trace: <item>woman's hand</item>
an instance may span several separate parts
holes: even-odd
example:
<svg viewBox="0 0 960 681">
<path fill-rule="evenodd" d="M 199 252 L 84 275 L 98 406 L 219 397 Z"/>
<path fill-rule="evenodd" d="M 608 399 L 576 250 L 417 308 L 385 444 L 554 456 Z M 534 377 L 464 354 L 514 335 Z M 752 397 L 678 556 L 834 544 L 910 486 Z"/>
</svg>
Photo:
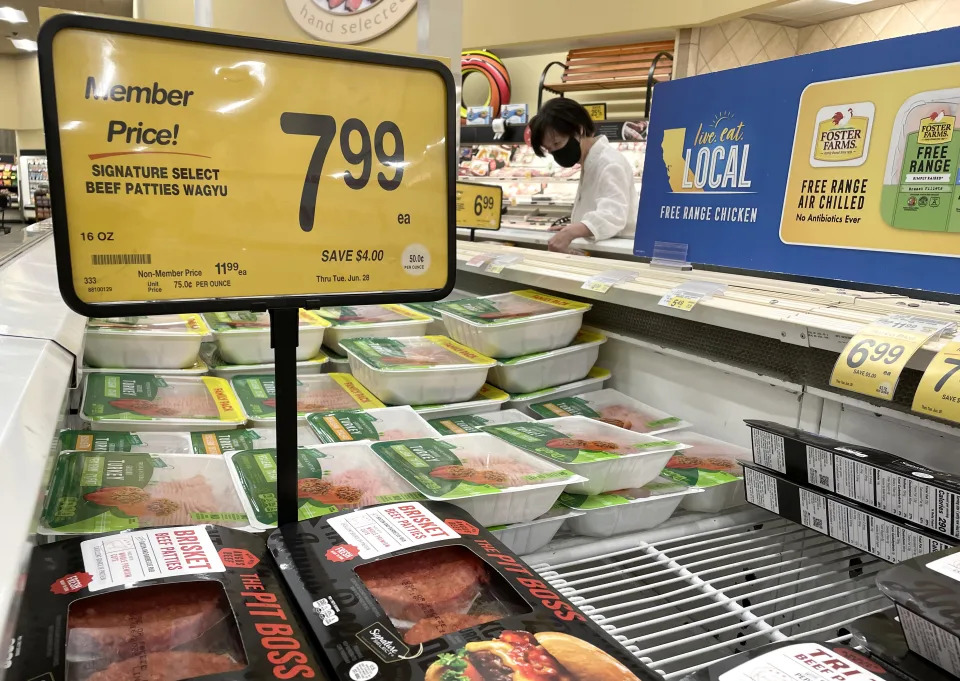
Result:
<svg viewBox="0 0 960 681">
<path fill-rule="evenodd" d="M 552 238 L 547 242 L 548 250 L 553 252 L 570 253 L 572 241 L 577 238 L 585 238 L 593 235 L 584 223 L 575 223 L 562 226 L 551 226 L 550 231 L 556 232 Z"/>
</svg>

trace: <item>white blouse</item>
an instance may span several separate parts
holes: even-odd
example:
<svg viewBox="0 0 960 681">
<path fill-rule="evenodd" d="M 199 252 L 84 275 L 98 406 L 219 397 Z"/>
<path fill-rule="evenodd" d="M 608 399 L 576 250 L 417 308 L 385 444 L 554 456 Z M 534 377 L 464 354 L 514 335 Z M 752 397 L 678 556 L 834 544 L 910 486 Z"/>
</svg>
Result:
<svg viewBox="0 0 960 681">
<path fill-rule="evenodd" d="M 633 168 L 624 156 L 610 144 L 606 137 L 600 136 L 588 152 L 581 171 L 581 176 L 571 215 L 571 223 L 583 222 L 597 241 L 615 237 L 632 238 L 635 233 L 639 199 L 633 176 Z"/>
</svg>

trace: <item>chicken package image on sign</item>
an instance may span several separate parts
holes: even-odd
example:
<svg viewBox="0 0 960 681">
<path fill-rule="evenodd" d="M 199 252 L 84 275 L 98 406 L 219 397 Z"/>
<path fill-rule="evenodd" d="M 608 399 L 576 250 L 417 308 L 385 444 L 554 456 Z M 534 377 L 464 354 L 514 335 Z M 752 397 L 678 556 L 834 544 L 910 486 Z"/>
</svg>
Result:
<svg viewBox="0 0 960 681">
<path fill-rule="evenodd" d="M 87 375 L 80 415 L 83 420 L 94 424 L 96 429 L 128 431 L 132 426 L 139 430 L 216 430 L 236 428 L 244 424 L 246 420 L 233 389 L 226 380 L 212 377 L 171 376 L 144 374 L 98 373 Z"/>
<path fill-rule="evenodd" d="M 382 503 L 425 498 L 373 453 L 365 443 L 342 443 L 338 444 L 298 448 L 298 519 L 304 520 L 347 509 L 355 509 Z M 253 528 L 269 529 L 277 526 L 277 455 L 275 447 L 226 453 L 228 467 Z"/>
<path fill-rule="evenodd" d="M 40 529 L 42 533 L 71 534 L 97 533 L 136 528 L 209 522 L 228 527 L 248 528 L 250 524 L 230 477 L 225 460 L 219 456 L 183 454 L 156 455 L 127 452 L 72 452 L 61 453 L 56 462 L 44 504 Z"/>
</svg>

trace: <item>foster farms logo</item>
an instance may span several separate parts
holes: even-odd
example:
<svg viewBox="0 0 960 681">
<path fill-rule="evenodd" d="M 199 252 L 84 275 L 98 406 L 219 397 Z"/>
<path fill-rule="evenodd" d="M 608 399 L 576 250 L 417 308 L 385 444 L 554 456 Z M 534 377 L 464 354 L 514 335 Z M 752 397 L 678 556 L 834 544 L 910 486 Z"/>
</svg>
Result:
<svg viewBox="0 0 960 681">
<path fill-rule="evenodd" d="M 859 166 L 865 162 L 868 154 L 870 137 L 875 110 L 872 102 L 859 102 L 825 106 L 817 113 L 814 135 L 810 155 L 810 165 L 816 167 Z"/>
<path fill-rule="evenodd" d="M 945 144 L 951 142 L 956 120 L 956 116 L 948 115 L 944 110 L 932 113 L 929 117 L 921 119 L 918 129 L 918 133 L 917 140 L 918 144 L 924 144 L 928 145 L 937 144 Z"/>
</svg>

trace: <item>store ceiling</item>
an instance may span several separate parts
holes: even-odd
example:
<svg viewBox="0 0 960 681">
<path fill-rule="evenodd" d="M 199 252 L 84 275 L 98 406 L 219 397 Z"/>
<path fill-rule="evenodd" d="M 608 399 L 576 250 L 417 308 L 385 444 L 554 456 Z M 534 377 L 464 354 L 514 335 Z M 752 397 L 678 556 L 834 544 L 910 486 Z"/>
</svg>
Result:
<svg viewBox="0 0 960 681">
<path fill-rule="evenodd" d="M 133 0 L 0 0 L 0 6 L 8 6 L 23 11 L 27 16 L 29 22 L 16 24 L 0 22 L 0 55 L 27 54 L 26 52 L 16 49 L 7 37 L 36 39 L 39 23 L 39 7 L 54 7 L 58 9 L 129 17 L 133 17 Z"/>
<path fill-rule="evenodd" d="M 904 0 L 870 0 L 866 2 L 851 4 L 836 0 L 797 0 L 747 16 L 746 18 L 781 24 L 787 26 L 798 28 L 888 7 L 894 5 L 901 4 Z"/>
</svg>

